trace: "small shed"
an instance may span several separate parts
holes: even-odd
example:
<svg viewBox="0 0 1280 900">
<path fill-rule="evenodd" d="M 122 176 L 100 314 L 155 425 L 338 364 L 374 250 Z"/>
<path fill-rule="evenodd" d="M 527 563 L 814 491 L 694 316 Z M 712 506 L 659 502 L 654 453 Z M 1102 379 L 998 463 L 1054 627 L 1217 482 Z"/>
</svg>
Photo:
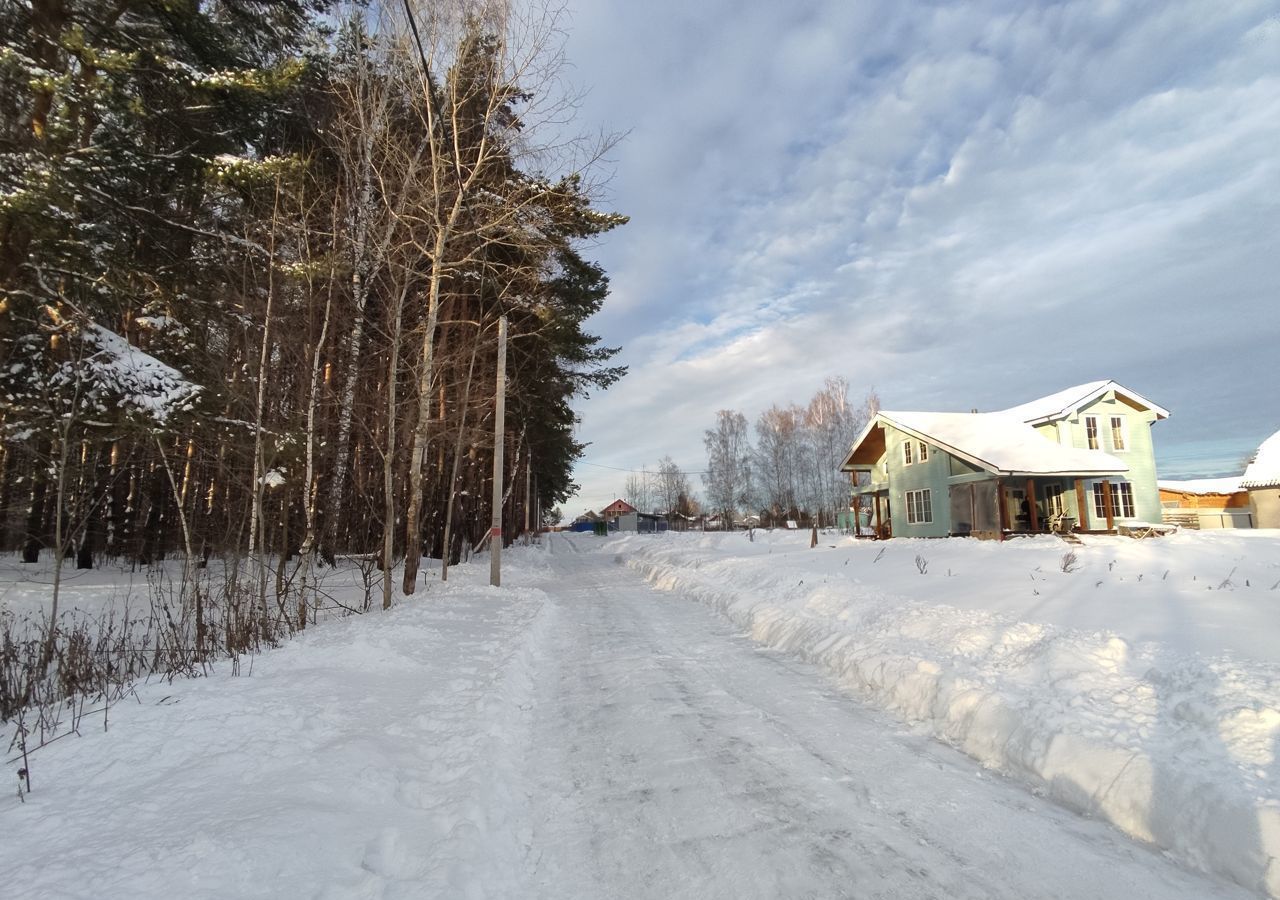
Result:
<svg viewBox="0 0 1280 900">
<path fill-rule="evenodd" d="M 1161 479 L 1158 483 L 1163 521 L 1167 524 L 1176 524 L 1181 527 L 1206 530 L 1230 528 L 1251 528 L 1254 524 L 1247 491 L 1241 486 L 1242 476 L 1233 476 L 1226 478 L 1179 480 Z"/>
<path fill-rule="evenodd" d="M 1260 528 L 1280 528 L 1280 430 L 1265 440 L 1259 447 L 1241 479 L 1241 487 L 1247 491 L 1254 526 Z"/>
</svg>

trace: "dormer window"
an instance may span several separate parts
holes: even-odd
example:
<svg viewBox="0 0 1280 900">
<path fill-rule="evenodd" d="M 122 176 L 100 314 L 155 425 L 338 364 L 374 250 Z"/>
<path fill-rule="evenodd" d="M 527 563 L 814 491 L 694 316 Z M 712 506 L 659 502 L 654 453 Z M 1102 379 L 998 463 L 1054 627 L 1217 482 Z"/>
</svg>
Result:
<svg viewBox="0 0 1280 900">
<path fill-rule="evenodd" d="M 1099 436 L 1099 425 L 1097 416 L 1086 416 L 1084 419 L 1086 435 L 1087 448 L 1093 450 L 1100 449 Z"/>
</svg>

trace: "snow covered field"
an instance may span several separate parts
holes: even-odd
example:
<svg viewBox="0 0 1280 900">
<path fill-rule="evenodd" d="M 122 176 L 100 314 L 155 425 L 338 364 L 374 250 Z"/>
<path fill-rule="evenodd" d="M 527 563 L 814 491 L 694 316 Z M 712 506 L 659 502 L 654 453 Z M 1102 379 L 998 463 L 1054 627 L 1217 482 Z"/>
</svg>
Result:
<svg viewBox="0 0 1280 900">
<path fill-rule="evenodd" d="M 965 541 L 859 543 L 833 534 L 811 550 L 805 534 L 627 537 L 554 536 L 543 548 L 512 549 L 500 590 L 487 587 L 487 561 L 459 567 L 391 611 L 332 621 L 241 665 L 250 677 L 233 677 L 228 662 L 203 679 L 146 685 L 110 712 L 109 731 L 87 716 L 80 735 L 43 747 L 32 760 L 32 795 L 0 794 L 0 869 L 12 896 L 121 897 L 672 897 L 1232 898 L 1277 891 L 1280 669 L 1274 644 L 1280 533 L 1182 535 L 1156 542 L 1087 537 L 1074 572 L 1060 572 L 1063 542 L 1039 538 L 999 545 Z M 80 606 L 122 602 L 119 576 L 85 575 Z M 0 584 L 0 607 L 35 603 L 39 587 L 24 571 L 22 586 Z M 1155 853 L 1093 818 L 1105 820 L 1169 852 Z"/>
</svg>

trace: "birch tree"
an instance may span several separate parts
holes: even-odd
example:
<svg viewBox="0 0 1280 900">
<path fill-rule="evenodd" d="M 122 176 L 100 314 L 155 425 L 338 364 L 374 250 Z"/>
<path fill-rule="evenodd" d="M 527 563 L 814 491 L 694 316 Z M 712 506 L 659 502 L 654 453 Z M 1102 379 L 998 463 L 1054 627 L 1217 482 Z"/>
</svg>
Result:
<svg viewBox="0 0 1280 900">
<path fill-rule="evenodd" d="M 751 477 L 751 449 L 746 417 L 740 411 L 720 410 L 717 414 L 716 428 L 705 431 L 704 442 L 707 452 L 707 471 L 703 476 L 708 502 L 723 518 L 726 527 L 731 528 L 737 512 L 745 506 L 752 494 Z"/>
</svg>

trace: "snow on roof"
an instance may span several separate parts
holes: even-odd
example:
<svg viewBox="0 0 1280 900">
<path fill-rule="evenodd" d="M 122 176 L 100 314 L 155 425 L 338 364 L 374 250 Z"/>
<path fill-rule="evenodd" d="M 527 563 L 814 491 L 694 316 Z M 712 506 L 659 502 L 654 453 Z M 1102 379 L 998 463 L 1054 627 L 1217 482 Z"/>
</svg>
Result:
<svg viewBox="0 0 1280 900">
<path fill-rule="evenodd" d="M 1242 476 L 1238 475 L 1224 478 L 1217 478 L 1182 480 L 1174 480 L 1162 479 L 1158 480 L 1158 487 L 1162 489 L 1198 495 L 1217 494 L 1231 494 L 1240 492 Z"/>
<path fill-rule="evenodd" d="M 1111 389 L 1141 404 L 1156 412 L 1158 417 L 1168 417 L 1170 412 L 1111 380 L 1101 380 L 1075 386 L 1000 412 L 1028 423 L 1051 421 L 1068 416 L 1083 405 Z"/>
<path fill-rule="evenodd" d="M 1280 485 L 1280 430 L 1262 442 L 1253 459 L 1246 469 L 1241 479 L 1241 487 L 1248 488 L 1270 487 Z"/>
<path fill-rule="evenodd" d="M 1102 451 L 1074 448 L 1055 443 L 1015 416 L 1004 413 L 946 413 L 881 411 L 878 416 L 896 426 L 943 446 L 947 450 L 993 471 L 1006 474 L 1049 475 L 1057 474 L 1088 475 L 1120 474 L 1128 471 L 1128 466 L 1119 459 Z"/>
</svg>

